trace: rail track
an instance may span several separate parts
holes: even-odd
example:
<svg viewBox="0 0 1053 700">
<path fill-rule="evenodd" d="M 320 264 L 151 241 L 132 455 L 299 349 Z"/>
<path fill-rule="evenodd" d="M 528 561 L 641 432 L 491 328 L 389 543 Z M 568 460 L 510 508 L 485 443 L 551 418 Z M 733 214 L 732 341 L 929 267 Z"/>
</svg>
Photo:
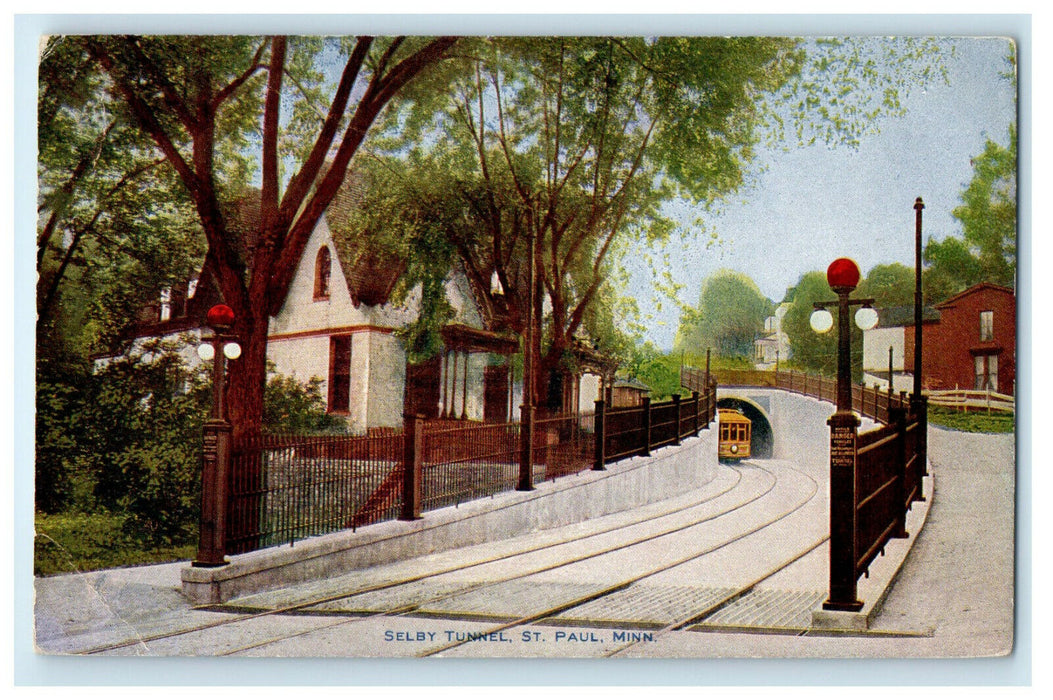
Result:
<svg viewBox="0 0 1053 700">
<path fill-rule="evenodd" d="M 776 473 L 756 463 L 724 467 L 733 472 L 734 478 L 723 488 L 696 501 L 588 533 L 572 541 L 557 541 L 517 549 L 503 554 L 368 585 L 273 608 L 254 609 L 243 606 L 204 606 L 198 609 L 230 611 L 231 617 L 186 628 L 94 647 L 81 654 L 105 654 L 140 645 L 272 617 L 294 615 L 332 615 L 335 619 L 307 630 L 253 639 L 251 643 L 224 650 L 221 655 L 238 654 L 336 627 L 378 618 L 423 615 L 436 618 L 435 612 L 425 612 L 428 606 L 470 593 L 516 581 L 530 582 L 531 578 L 586 562 L 627 553 L 665 538 L 671 538 L 741 510 L 769 495 L 779 482 Z M 420 651 L 419 656 L 436 656 L 478 639 L 535 623 L 550 624 L 562 613 L 623 591 L 649 578 L 688 565 L 744 539 L 792 515 L 816 498 L 819 483 L 802 471 L 793 469 L 809 483 L 808 493 L 767 518 L 738 533 L 709 546 L 654 565 L 579 596 L 572 596 L 547 609 L 492 625 L 478 635 Z M 557 555 L 555 561 L 528 565 L 509 575 L 489 578 L 482 582 L 460 584 L 434 592 L 421 591 L 409 602 L 396 604 L 381 610 L 333 611 L 324 608 L 375 592 L 438 582 L 440 577 L 545 552 Z M 827 538 L 821 538 L 756 580 L 738 588 L 654 634 L 688 628 L 749 592 L 752 588 L 820 546 Z M 740 486 L 745 472 L 749 470 L 756 490 L 711 512 L 701 513 Z M 604 535 L 657 526 L 655 531 L 606 545 L 596 541 Z M 609 656 L 620 654 L 634 646 L 631 642 L 607 652 Z M 585 550 L 569 553 L 587 541 L 597 542 Z M 568 550 L 568 556 L 559 556 L 560 548 Z M 452 614 L 448 619 L 465 619 Z"/>
</svg>

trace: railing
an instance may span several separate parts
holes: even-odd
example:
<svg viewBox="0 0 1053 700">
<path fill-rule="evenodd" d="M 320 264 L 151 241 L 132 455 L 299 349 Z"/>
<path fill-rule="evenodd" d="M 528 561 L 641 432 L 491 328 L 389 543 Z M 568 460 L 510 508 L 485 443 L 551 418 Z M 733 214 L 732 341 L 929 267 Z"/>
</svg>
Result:
<svg viewBox="0 0 1053 700">
<path fill-rule="evenodd" d="M 419 518 L 420 513 L 511 490 L 519 486 L 522 424 L 420 419 L 409 415 L 404 429 L 380 431 L 366 436 L 265 436 L 243 441 L 232 451 L 225 551 L 235 554 L 386 520 Z M 709 425 L 716 411 L 715 385 L 708 392 L 657 404 L 611 409 L 597 401 L 597 412 L 536 418 L 530 468 L 531 483 L 566 476 L 675 443 Z"/>
<path fill-rule="evenodd" d="M 715 385 L 711 385 L 711 391 L 701 394 L 695 390 L 687 400 L 675 395 L 669 402 L 653 403 L 646 397 L 640 406 L 601 409 L 597 414 L 604 438 L 602 463 L 608 463 L 636 455 L 649 455 L 652 449 L 679 443 L 685 437 L 697 435 L 701 429 L 708 428 L 716 414 Z"/>
<path fill-rule="evenodd" d="M 987 390 L 957 390 L 950 390 L 932 391 L 928 392 L 928 404 L 933 405 L 964 410 L 977 410 L 1015 412 L 1015 402 L 1014 397 Z"/>
<path fill-rule="evenodd" d="M 307 436 L 266 435 L 244 441 L 232 451 L 227 530 L 227 552 L 234 554 L 396 517 L 401 499 L 401 482 L 395 473 L 401 468 L 402 436 L 400 432 L 388 431 L 366 436 Z"/>
<path fill-rule="evenodd" d="M 431 510 L 495 494 L 515 487 L 518 473 L 519 423 L 479 424 L 465 421 L 447 420 L 421 423 L 423 453 L 420 463 L 420 501 L 422 510 Z"/>
</svg>

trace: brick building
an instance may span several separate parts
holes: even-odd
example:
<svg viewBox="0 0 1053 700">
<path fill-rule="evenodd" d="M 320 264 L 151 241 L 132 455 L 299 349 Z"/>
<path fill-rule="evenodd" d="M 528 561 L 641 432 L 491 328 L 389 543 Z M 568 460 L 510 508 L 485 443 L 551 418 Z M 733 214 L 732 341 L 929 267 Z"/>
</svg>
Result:
<svg viewBox="0 0 1053 700">
<path fill-rule="evenodd" d="M 1011 395 L 1015 395 L 1016 299 L 1012 289 L 988 283 L 980 283 L 931 308 L 924 308 L 922 331 L 924 347 L 922 386 L 927 390 L 968 389 L 986 390 Z M 879 326 L 864 333 L 864 381 L 884 387 L 888 380 L 888 351 L 892 350 L 894 390 L 910 390 L 913 384 L 914 346 L 913 307 L 879 310 Z"/>
<path fill-rule="evenodd" d="M 923 364 L 922 368 L 923 388 L 934 390 L 961 388 L 966 389 L 985 389 L 1009 395 L 1015 394 L 1016 300 L 1012 289 L 988 283 L 980 283 L 937 305 L 939 320 L 934 323 L 923 323 Z M 911 324 L 904 327 L 904 351 L 906 367 L 914 367 L 914 330 Z"/>
</svg>

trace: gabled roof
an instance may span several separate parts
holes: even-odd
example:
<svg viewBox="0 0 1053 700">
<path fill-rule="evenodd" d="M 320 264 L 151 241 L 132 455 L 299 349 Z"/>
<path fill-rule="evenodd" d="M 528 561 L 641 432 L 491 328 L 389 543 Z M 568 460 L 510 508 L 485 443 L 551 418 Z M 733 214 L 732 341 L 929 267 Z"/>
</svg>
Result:
<svg viewBox="0 0 1053 700">
<path fill-rule="evenodd" d="M 353 304 L 381 305 L 388 301 L 398 282 L 406 270 L 406 260 L 376 244 L 376 238 L 368 231 L 355 229 L 345 225 L 353 216 L 364 200 L 365 189 L 368 185 L 362 172 L 350 167 L 340 188 L 330 204 L 325 214 L 338 260 L 344 275 Z"/>
<path fill-rule="evenodd" d="M 1016 296 L 1013 289 L 987 282 L 982 282 L 968 288 L 944 301 L 936 305 L 937 309 L 952 306 L 962 298 L 987 290 L 1007 294 L 1011 296 Z"/>
</svg>

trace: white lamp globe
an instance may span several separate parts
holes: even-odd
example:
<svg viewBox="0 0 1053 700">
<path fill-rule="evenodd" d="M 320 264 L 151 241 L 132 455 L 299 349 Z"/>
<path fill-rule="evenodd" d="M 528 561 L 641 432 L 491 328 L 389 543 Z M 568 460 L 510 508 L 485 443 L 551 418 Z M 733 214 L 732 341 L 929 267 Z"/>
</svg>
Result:
<svg viewBox="0 0 1053 700">
<path fill-rule="evenodd" d="M 240 345 L 234 342 L 227 342 L 223 348 L 223 352 L 226 357 L 231 360 L 235 360 L 239 358 L 242 351 Z"/>
<path fill-rule="evenodd" d="M 198 356 L 204 361 L 210 361 L 214 358 L 215 350 L 211 344 L 207 343 L 204 343 L 198 346 L 197 351 Z"/>
<path fill-rule="evenodd" d="M 875 327 L 878 321 L 878 314 L 875 309 L 868 307 L 860 307 L 855 314 L 855 322 L 858 327 L 863 330 L 869 330 Z"/>
<path fill-rule="evenodd" d="M 809 320 L 811 328 L 818 333 L 826 333 L 833 327 L 833 318 L 831 313 L 825 309 L 816 309 L 811 315 Z"/>
</svg>

